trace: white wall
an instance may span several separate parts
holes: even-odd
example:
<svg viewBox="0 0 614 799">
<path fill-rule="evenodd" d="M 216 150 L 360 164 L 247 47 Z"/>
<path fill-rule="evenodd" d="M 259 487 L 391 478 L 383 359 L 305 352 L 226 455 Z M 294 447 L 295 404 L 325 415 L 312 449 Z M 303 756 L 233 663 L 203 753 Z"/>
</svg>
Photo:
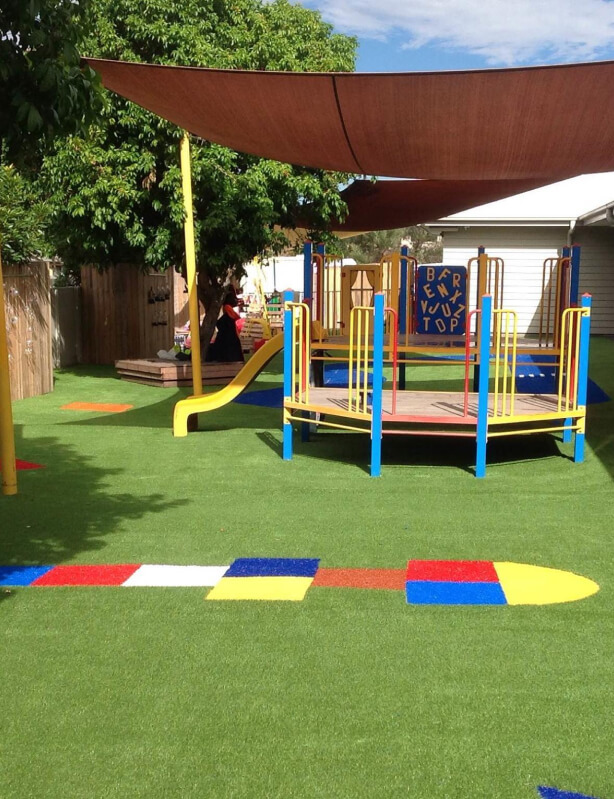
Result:
<svg viewBox="0 0 614 799">
<path fill-rule="evenodd" d="M 518 313 L 518 334 L 537 335 L 539 320 L 539 305 L 541 294 L 543 261 L 547 258 L 557 257 L 559 250 L 567 242 L 567 228 L 473 227 L 456 232 L 446 231 L 444 237 L 444 264 L 465 265 L 469 259 L 476 256 L 478 246 L 483 245 L 488 255 L 502 258 L 505 263 L 504 292 L 504 306 Z M 470 291 L 471 295 L 471 307 L 475 307 L 476 284 L 475 279 L 477 270 L 473 269 Z"/>
<path fill-rule="evenodd" d="M 264 287 L 265 294 L 271 294 L 275 291 L 280 292 L 289 289 L 303 293 L 304 284 L 303 269 L 303 255 L 285 256 L 271 258 L 262 268 L 264 279 Z M 257 275 L 257 267 L 253 264 L 247 264 L 246 268 L 247 276 L 242 282 L 242 288 L 245 295 L 255 293 L 254 281 Z"/>
<path fill-rule="evenodd" d="M 582 245 L 580 276 L 580 293 L 590 293 L 593 297 L 593 306 L 591 316 L 591 331 L 596 334 L 614 334 L 614 228 L 608 227 L 578 227 L 573 236 L 574 242 Z"/>
<path fill-rule="evenodd" d="M 539 320 L 539 303 L 541 292 L 543 259 L 556 256 L 567 241 L 567 228 L 527 227 L 511 227 L 473 227 L 455 232 L 446 232 L 444 236 L 444 262 L 450 264 L 463 264 L 476 255 L 478 245 L 484 245 L 489 255 L 503 258 L 505 263 L 504 305 L 518 312 L 519 334 L 536 334 Z M 614 334 L 614 228 L 602 227 L 578 227 L 573 236 L 573 242 L 582 245 L 580 273 L 580 292 L 593 294 L 592 332 L 598 334 Z M 476 283 L 472 281 L 471 294 L 473 308 Z"/>
</svg>

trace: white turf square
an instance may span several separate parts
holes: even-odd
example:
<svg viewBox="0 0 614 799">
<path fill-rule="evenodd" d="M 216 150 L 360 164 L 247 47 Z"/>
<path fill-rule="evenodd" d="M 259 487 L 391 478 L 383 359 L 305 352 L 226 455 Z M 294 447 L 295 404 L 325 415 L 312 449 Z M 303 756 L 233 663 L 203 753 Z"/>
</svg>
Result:
<svg viewBox="0 0 614 799">
<path fill-rule="evenodd" d="M 122 586 L 133 587 L 137 586 L 144 587 L 210 587 L 215 586 L 227 571 L 230 566 L 192 566 L 170 565 L 143 565 L 124 582 Z"/>
</svg>

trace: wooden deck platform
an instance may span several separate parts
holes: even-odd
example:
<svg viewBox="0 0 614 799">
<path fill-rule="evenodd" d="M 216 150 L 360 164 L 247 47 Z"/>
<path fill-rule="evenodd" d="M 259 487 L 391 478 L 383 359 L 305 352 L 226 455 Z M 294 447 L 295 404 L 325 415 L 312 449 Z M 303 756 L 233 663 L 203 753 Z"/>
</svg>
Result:
<svg viewBox="0 0 614 799">
<path fill-rule="evenodd" d="M 119 360 L 114 364 L 119 377 L 125 380 L 153 386 L 166 387 L 192 386 L 192 367 L 190 361 L 176 361 L 165 359 L 144 359 Z M 203 385 L 226 385 L 235 377 L 245 364 L 241 362 L 220 363 L 214 362 L 203 363 Z"/>
<path fill-rule="evenodd" d="M 392 390 L 383 390 L 383 424 L 396 422 L 462 425 L 477 425 L 478 394 L 469 393 L 467 408 L 465 413 L 465 396 L 463 392 L 397 391 L 396 412 L 392 414 Z M 558 414 L 558 397 L 553 394 L 516 394 L 514 404 L 514 415 L 534 416 L 536 420 L 550 414 Z M 313 388 L 309 388 L 309 405 L 334 415 L 336 411 L 349 412 L 348 390 L 344 388 Z M 494 407 L 494 394 L 489 395 L 489 415 L 493 417 Z M 499 399 L 499 409 L 501 409 L 501 399 Z"/>
</svg>

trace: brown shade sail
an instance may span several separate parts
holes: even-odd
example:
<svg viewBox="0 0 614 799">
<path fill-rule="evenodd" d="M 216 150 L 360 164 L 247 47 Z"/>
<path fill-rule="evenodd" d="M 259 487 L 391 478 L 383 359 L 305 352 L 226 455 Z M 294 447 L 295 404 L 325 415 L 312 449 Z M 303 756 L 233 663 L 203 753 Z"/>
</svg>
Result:
<svg viewBox="0 0 614 799">
<path fill-rule="evenodd" d="M 425 180 L 386 180 L 375 183 L 365 180 L 357 180 L 340 194 L 348 206 L 348 215 L 344 222 L 331 225 L 335 232 L 353 232 L 392 229 L 428 222 L 471 208 L 544 186 L 544 181 L 540 179 L 522 179 L 518 180 L 451 181 Z"/>
<path fill-rule="evenodd" d="M 167 66 L 87 59 L 108 88 L 202 138 L 258 156 L 316 168 L 385 176 L 449 180 L 541 179 L 550 182 L 583 173 L 614 171 L 614 62 L 473 71 L 393 74 L 259 72 Z"/>
</svg>

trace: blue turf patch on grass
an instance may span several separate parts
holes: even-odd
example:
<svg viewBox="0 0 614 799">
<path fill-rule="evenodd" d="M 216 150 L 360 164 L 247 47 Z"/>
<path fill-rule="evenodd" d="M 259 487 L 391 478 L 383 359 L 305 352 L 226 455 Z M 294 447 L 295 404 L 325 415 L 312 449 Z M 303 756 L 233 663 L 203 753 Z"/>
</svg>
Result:
<svg viewBox="0 0 614 799">
<path fill-rule="evenodd" d="M 506 604 L 505 596 L 499 583 L 461 582 L 426 581 L 407 581 L 406 586 L 406 597 L 408 604 L 464 605 L 502 605 Z"/>
<path fill-rule="evenodd" d="M 314 577 L 318 568 L 319 559 L 277 558 L 241 558 L 234 561 L 223 577 L 253 577 L 278 576 L 301 577 Z"/>
<path fill-rule="evenodd" d="M 557 789 L 543 786 L 539 786 L 538 789 L 541 799 L 598 799 L 595 797 L 578 793 L 565 791 L 561 791 Z"/>
<path fill-rule="evenodd" d="M 0 585 L 9 586 L 27 586 L 37 579 L 51 570 L 54 566 L 0 566 Z"/>
<path fill-rule="evenodd" d="M 533 356 L 524 354 L 517 357 L 516 373 L 515 378 L 517 392 L 528 394 L 552 394 L 558 392 L 558 380 L 556 376 L 555 366 L 557 361 L 556 356 Z M 589 377 L 587 389 L 587 404 L 598 404 L 612 399 Z M 544 363 L 536 366 L 536 360 Z"/>
<path fill-rule="evenodd" d="M 246 392 L 235 398 L 234 402 L 240 404 L 245 404 L 263 407 L 278 408 L 283 408 L 283 387 L 272 388 L 255 391 Z"/>
</svg>

